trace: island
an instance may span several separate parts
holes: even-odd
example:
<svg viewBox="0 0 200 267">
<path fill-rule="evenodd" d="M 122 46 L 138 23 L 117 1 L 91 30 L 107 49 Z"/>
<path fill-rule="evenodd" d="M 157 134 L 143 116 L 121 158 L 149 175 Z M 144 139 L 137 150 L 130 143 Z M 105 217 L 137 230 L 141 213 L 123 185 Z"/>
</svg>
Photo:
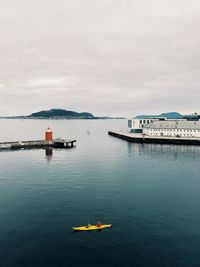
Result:
<svg viewBox="0 0 200 267">
<path fill-rule="evenodd" d="M 0 118 L 3 119 L 91 119 L 125 119 L 121 117 L 97 116 L 95 116 L 92 114 L 88 112 L 77 112 L 69 110 L 61 109 L 51 109 L 49 110 L 44 110 L 37 112 L 31 114 L 26 116 L 23 115 L 19 116 L 1 116 Z"/>
</svg>

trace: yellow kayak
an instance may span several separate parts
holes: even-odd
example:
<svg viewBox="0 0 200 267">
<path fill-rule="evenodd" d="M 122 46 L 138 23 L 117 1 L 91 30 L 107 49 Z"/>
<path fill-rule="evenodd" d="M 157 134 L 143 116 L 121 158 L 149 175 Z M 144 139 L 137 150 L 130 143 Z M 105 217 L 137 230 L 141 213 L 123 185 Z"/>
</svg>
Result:
<svg viewBox="0 0 200 267">
<path fill-rule="evenodd" d="M 107 228 L 111 228 L 113 226 L 110 224 L 104 224 L 100 225 L 92 225 L 77 227 L 73 227 L 72 230 L 77 231 L 86 231 L 99 230 Z"/>
</svg>

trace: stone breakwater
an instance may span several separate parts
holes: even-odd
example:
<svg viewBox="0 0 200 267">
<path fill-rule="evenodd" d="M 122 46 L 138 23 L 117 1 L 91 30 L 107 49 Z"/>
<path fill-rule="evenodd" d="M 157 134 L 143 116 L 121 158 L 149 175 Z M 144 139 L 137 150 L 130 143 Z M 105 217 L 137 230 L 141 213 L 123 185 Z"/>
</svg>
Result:
<svg viewBox="0 0 200 267">
<path fill-rule="evenodd" d="M 153 136 L 149 136 L 142 134 L 131 133 L 127 132 L 119 131 L 108 131 L 108 135 L 112 136 L 125 140 L 129 142 L 142 143 L 147 143 L 164 144 L 168 144 L 187 145 L 199 145 L 200 147 L 200 138 L 196 138 L 190 137 L 192 138 L 186 137 L 188 138 L 178 137 L 171 137 Z"/>
<path fill-rule="evenodd" d="M 9 150 L 23 149 L 27 149 L 46 148 L 50 147 L 55 148 L 69 148 L 73 147 L 76 140 L 59 139 L 55 139 L 51 141 L 42 140 L 28 141 L 24 141 L 6 142 L 0 142 L 0 150 L 11 149 Z"/>
</svg>

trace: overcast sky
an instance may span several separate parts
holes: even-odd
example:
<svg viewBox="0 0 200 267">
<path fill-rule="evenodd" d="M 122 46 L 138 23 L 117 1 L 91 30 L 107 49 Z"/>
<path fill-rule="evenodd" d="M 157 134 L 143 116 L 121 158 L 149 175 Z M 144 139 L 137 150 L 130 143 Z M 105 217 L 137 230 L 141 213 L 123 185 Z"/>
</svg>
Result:
<svg viewBox="0 0 200 267">
<path fill-rule="evenodd" d="M 104 115 L 132 117 L 138 114 L 155 114 L 168 111 L 177 111 L 181 113 L 187 113 L 200 112 L 200 0 L 194 0 L 36 0 L 0 0 L 0 116 L 7 115 L 26 115 L 36 111 L 53 108 L 61 108 L 78 111 L 87 111 L 97 115 Z"/>
</svg>

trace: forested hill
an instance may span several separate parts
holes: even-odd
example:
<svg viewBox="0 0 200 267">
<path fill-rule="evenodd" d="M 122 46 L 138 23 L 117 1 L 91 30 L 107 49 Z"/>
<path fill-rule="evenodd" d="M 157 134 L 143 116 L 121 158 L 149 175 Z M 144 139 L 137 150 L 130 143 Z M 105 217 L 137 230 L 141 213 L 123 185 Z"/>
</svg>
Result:
<svg viewBox="0 0 200 267">
<path fill-rule="evenodd" d="M 26 117 L 33 118 L 47 118 L 45 119 L 52 118 L 50 119 L 54 118 L 73 119 L 93 119 L 96 117 L 91 114 L 92 113 L 84 112 L 78 113 L 78 112 L 61 109 L 53 109 L 49 110 L 45 110 L 33 113 Z"/>
<path fill-rule="evenodd" d="M 135 117 L 138 119 L 146 119 L 154 117 L 154 118 L 157 117 L 164 117 L 168 119 L 182 119 L 183 117 L 184 116 L 177 112 L 169 112 L 167 113 L 163 113 L 159 115 L 139 115 Z"/>
</svg>

